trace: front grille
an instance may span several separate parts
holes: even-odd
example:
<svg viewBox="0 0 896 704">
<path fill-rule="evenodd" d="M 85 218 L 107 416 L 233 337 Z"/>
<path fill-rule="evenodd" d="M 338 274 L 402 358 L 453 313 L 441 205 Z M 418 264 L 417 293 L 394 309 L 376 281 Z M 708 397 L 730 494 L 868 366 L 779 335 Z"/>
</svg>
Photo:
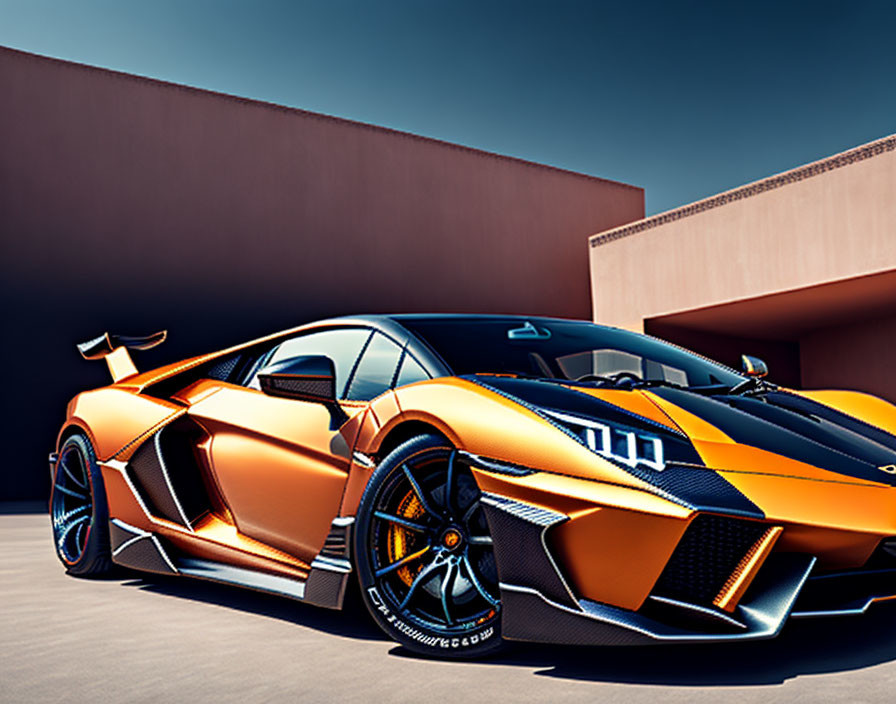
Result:
<svg viewBox="0 0 896 704">
<path fill-rule="evenodd" d="M 750 548 L 761 538 L 768 528 L 764 523 L 707 514 L 699 514 L 689 525 L 657 582 L 652 593 L 655 595 L 701 605 L 711 605 Z"/>
</svg>

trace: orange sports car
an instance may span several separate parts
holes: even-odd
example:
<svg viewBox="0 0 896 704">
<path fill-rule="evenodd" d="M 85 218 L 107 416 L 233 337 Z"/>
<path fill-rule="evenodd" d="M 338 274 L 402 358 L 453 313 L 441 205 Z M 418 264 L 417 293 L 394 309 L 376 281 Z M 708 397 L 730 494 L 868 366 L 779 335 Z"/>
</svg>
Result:
<svg viewBox="0 0 896 704">
<path fill-rule="evenodd" d="M 78 346 L 85 359 L 106 359 L 114 383 L 73 398 L 50 460 L 53 483 L 51 513 L 57 555 L 72 575 L 93 575 L 118 566 L 235 584 L 340 609 L 350 580 L 357 578 L 366 607 L 387 634 L 414 651 L 441 656 L 474 656 L 496 649 L 504 639 L 577 644 L 622 644 L 759 639 L 776 636 L 788 618 L 860 613 L 877 601 L 896 598 L 896 407 L 874 396 L 848 391 L 794 391 L 766 382 L 763 362 L 745 356 L 743 373 L 648 336 L 579 321 L 515 316 L 395 315 L 328 319 L 147 372 L 137 372 L 129 352 L 160 344 L 165 333 L 136 338 L 106 334 Z"/>
</svg>

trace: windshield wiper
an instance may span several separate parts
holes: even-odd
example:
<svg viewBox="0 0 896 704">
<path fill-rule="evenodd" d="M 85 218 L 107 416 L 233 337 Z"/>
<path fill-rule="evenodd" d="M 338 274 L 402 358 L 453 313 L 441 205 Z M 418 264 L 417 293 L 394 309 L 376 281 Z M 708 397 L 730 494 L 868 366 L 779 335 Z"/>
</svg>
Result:
<svg viewBox="0 0 896 704">
<path fill-rule="evenodd" d="M 664 387 L 686 390 L 689 390 L 694 387 L 679 384 L 665 380 L 649 379 L 645 379 L 638 382 L 632 382 L 632 388 L 639 388 Z"/>
<path fill-rule="evenodd" d="M 588 375 L 587 378 L 581 378 L 576 380 L 549 378 L 539 378 L 539 380 L 568 385 L 580 385 L 592 387 L 596 385 L 607 386 L 612 388 L 633 389 L 656 387 L 660 386 L 687 390 L 692 388 L 664 380 L 635 378 L 631 376 L 624 376 L 620 377 L 608 376 Z"/>
<path fill-rule="evenodd" d="M 474 375 L 508 375 L 521 379 L 531 380 L 570 386 L 582 386 L 592 388 L 600 388 L 604 387 L 628 389 L 635 389 L 657 387 L 665 387 L 693 391 L 700 393 L 722 392 L 727 391 L 729 387 L 722 385 L 712 385 L 707 387 L 682 385 L 665 380 L 653 379 L 642 379 L 627 375 L 622 377 L 612 376 L 587 375 L 578 379 L 571 379 L 541 376 L 528 373 L 516 372 L 479 372 Z"/>
</svg>

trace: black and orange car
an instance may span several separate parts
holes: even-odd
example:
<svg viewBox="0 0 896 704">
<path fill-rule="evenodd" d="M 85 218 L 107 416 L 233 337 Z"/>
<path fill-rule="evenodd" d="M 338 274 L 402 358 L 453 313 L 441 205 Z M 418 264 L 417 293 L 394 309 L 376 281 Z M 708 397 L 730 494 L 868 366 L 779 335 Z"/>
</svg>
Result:
<svg viewBox="0 0 896 704">
<path fill-rule="evenodd" d="M 86 359 L 106 359 L 115 383 L 74 397 L 52 456 L 52 518 L 57 554 L 72 575 L 95 575 L 113 566 L 234 583 L 338 609 L 353 578 L 375 620 L 396 641 L 429 655 L 468 656 L 489 652 L 505 639 L 576 644 L 627 644 L 758 639 L 776 636 L 788 618 L 864 612 L 875 601 L 896 598 L 896 407 L 874 396 L 848 391 L 794 391 L 766 382 L 762 361 L 746 358 L 744 374 L 654 338 L 570 320 L 500 316 L 396 315 L 330 319 L 139 374 L 128 352 L 161 343 L 164 333 L 139 339 L 106 335 L 78 346 Z"/>
</svg>

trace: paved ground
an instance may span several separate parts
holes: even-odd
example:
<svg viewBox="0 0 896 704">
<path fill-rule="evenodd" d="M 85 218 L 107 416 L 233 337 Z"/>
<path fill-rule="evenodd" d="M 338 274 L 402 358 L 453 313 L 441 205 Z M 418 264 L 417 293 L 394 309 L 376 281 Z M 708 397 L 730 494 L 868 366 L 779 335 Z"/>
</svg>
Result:
<svg viewBox="0 0 896 704">
<path fill-rule="evenodd" d="M 525 702 L 720 702 L 896 702 L 896 609 L 882 606 L 866 618 L 792 623 L 777 641 L 742 645 L 621 649 L 516 646 L 506 655 L 480 663 L 447 663 L 417 659 L 382 637 L 362 612 L 331 612 L 232 588 L 187 580 L 125 577 L 87 581 L 66 576 L 54 556 L 47 515 L 15 512 L 8 506 L 0 519 L 0 702 L 227 702 L 302 701 L 379 702 L 502 701 Z"/>
</svg>

